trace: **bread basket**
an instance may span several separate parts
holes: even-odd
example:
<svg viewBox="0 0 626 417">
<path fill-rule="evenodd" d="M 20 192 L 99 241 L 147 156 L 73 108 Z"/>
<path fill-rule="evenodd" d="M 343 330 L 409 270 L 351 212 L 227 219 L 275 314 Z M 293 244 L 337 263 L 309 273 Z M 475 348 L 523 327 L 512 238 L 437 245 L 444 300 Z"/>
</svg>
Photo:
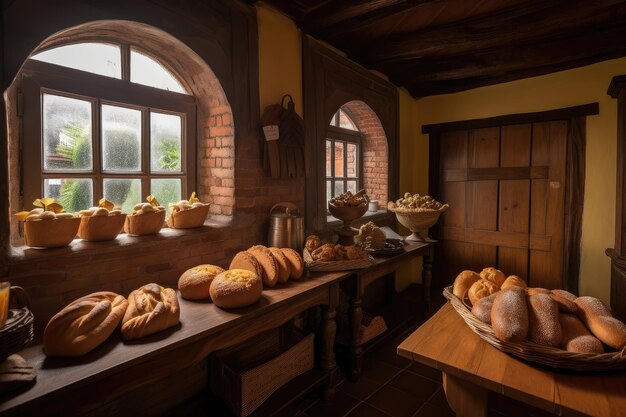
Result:
<svg viewBox="0 0 626 417">
<path fill-rule="evenodd" d="M 24 238 L 27 246 L 38 248 L 53 248 L 66 246 L 70 244 L 77 234 L 81 220 L 79 217 L 67 218 L 47 219 L 26 221 L 24 224 Z"/>
<path fill-rule="evenodd" d="M 78 232 L 78 236 L 82 239 L 89 241 L 106 241 L 115 239 L 122 230 L 126 219 L 126 213 L 103 216 L 82 216 Z"/>
<path fill-rule="evenodd" d="M 8 311 L 8 316 L 6 324 L 0 328 L 0 362 L 4 361 L 8 356 L 18 352 L 31 343 L 34 337 L 33 324 L 33 315 L 30 309 L 30 302 L 27 294 L 21 287 L 13 286 L 10 289 L 10 295 L 11 307 Z"/>
<path fill-rule="evenodd" d="M 204 223 L 209 213 L 210 204 L 204 204 L 204 205 L 184 210 L 171 213 L 167 220 L 167 224 L 169 228 L 185 229 L 201 227 Z"/>
<path fill-rule="evenodd" d="M 165 221 L 165 210 L 160 210 L 158 211 L 134 215 L 128 215 L 125 220 L 124 229 L 125 232 L 130 235 L 146 235 L 155 234 L 159 232 L 163 226 Z"/>
<path fill-rule="evenodd" d="M 498 339 L 495 335 L 491 326 L 478 320 L 471 312 L 471 307 L 454 295 L 451 286 L 444 288 L 443 294 L 457 312 L 474 332 L 483 340 L 498 349 L 532 363 L 537 363 L 548 367 L 580 372 L 606 372 L 626 369 L 626 348 L 620 351 L 599 354 L 577 353 L 541 345 L 530 342 L 505 342 Z"/>
<path fill-rule="evenodd" d="M 303 259 L 308 270 L 313 272 L 316 271 L 328 272 L 335 271 L 341 271 L 361 269 L 371 266 L 374 262 L 373 257 L 369 256 L 367 258 L 348 260 L 322 261 L 316 260 L 313 259 L 310 252 L 305 248 L 303 251 Z"/>
<path fill-rule="evenodd" d="M 430 210 L 408 209 L 388 206 L 388 210 L 395 213 L 399 223 L 411 231 L 413 234 L 404 239 L 410 241 L 427 241 L 419 233 L 420 230 L 427 229 L 433 226 L 438 220 L 441 214 L 450 207 L 446 204 L 438 210 Z"/>
</svg>

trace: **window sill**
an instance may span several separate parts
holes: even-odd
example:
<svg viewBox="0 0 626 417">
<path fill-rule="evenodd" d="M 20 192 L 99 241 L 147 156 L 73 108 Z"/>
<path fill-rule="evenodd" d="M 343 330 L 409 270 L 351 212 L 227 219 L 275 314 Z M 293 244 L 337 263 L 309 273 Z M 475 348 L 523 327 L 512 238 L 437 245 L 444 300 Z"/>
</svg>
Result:
<svg viewBox="0 0 626 417">
<path fill-rule="evenodd" d="M 387 211 L 386 209 L 381 209 L 374 212 L 367 212 L 360 218 L 352 222 L 350 226 L 359 228 L 361 225 L 371 221 L 375 223 L 379 222 L 382 225 L 386 225 L 391 222 L 392 217 L 392 213 Z M 331 215 L 327 215 L 327 227 L 334 228 L 342 226 L 343 222 Z"/>
<path fill-rule="evenodd" d="M 165 227 L 157 234 L 144 236 L 132 236 L 122 233 L 115 240 L 100 242 L 91 242 L 76 238 L 67 247 L 44 249 L 37 249 L 26 246 L 12 246 L 9 256 L 9 263 L 17 263 L 30 262 L 50 258 L 82 255 L 86 256 L 118 253 L 123 256 L 133 249 L 139 248 L 143 251 L 149 251 L 153 247 L 172 241 L 183 241 L 200 239 L 204 242 L 210 242 L 219 234 L 233 226 L 233 218 L 226 216 L 211 216 L 202 227 L 194 229 L 173 229 Z"/>
</svg>

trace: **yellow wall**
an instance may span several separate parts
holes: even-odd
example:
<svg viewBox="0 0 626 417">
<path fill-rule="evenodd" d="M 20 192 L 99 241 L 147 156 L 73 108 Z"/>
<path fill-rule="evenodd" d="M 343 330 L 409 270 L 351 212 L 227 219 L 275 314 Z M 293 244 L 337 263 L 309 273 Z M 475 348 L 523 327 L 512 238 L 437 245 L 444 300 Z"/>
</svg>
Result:
<svg viewBox="0 0 626 417">
<path fill-rule="evenodd" d="M 605 93 L 613 75 L 626 74 L 626 57 L 571 70 L 453 94 L 428 97 L 416 100 L 416 115 L 414 122 L 421 129 L 421 125 L 554 109 L 596 102 L 600 103 L 600 115 L 587 117 L 586 179 L 585 183 L 580 280 L 580 294 L 597 296 L 608 304 L 610 297 L 610 263 L 603 251 L 614 244 L 616 173 L 616 155 L 617 115 L 616 102 Z M 401 184 L 420 184 L 420 180 L 428 177 L 428 163 L 411 164 L 407 161 L 401 165 Z M 401 149 L 411 150 L 418 156 L 428 155 L 427 135 L 420 134 L 416 145 L 402 142 Z"/>
</svg>

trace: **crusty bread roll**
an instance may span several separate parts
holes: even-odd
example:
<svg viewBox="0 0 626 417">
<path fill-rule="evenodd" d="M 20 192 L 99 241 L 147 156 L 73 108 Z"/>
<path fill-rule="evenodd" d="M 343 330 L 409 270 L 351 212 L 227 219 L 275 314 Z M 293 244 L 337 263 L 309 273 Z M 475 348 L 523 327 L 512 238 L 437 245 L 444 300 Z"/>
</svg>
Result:
<svg viewBox="0 0 626 417">
<path fill-rule="evenodd" d="M 580 309 L 575 303 L 577 297 L 567 291 L 558 289 L 554 289 L 550 291 L 551 298 L 556 302 L 558 307 L 561 312 L 573 314 L 578 314 Z"/>
<path fill-rule="evenodd" d="M 492 282 L 488 280 L 484 279 L 480 279 L 473 284 L 469 289 L 468 294 L 470 301 L 473 306 L 480 299 L 495 293 L 499 291 L 499 287 Z"/>
<path fill-rule="evenodd" d="M 559 314 L 556 302 L 548 294 L 537 294 L 528 296 L 528 340 L 541 345 L 555 347 L 559 347 L 562 340 L 562 332 L 559 320 Z"/>
<path fill-rule="evenodd" d="M 551 293 L 550 290 L 544 288 L 536 287 L 527 287 L 526 290 L 527 295 L 545 294 L 549 295 Z"/>
<path fill-rule="evenodd" d="M 217 275 L 212 282 L 210 289 L 210 293 L 214 304 L 221 308 L 241 308 L 255 303 L 260 299 L 263 288 L 263 283 L 260 277 L 251 271 L 242 269 L 231 269 Z"/>
<path fill-rule="evenodd" d="M 464 299 L 470 288 L 474 283 L 480 279 L 480 276 L 477 272 L 469 270 L 465 270 L 459 273 L 454 282 L 453 287 L 453 294 L 459 298 Z"/>
<path fill-rule="evenodd" d="M 263 270 L 261 265 L 257 259 L 254 255 L 246 251 L 241 251 L 236 254 L 233 258 L 230 264 L 229 269 L 243 269 L 248 270 L 254 273 L 258 276 L 262 278 Z"/>
<path fill-rule="evenodd" d="M 263 271 L 261 277 L 264 285 L 268 287 L 274 287 L 278 281 L 279 275 L 279 267 L 274 257 L 269 249 L 262 245 L 255 245 L 248 249 L 248 252 L 254 256 L 260 264 Z"/>
<path fill-rule="evenodd" d="M 210 299 L 209 289 L 211 282 L 216 275 L 224 271 L 224 269 L 218 266 L 207 264 L 202 264 L 189 269 L 182 274 L 178 282 L 178 288 L 183 298 L 190 300 Z"/>
<path fill-rule="evenodd" d="M 111 335 L 122 319 L 129 303 L 123 296 L 110 292 L 96 292 L 73 301 L 50 319 L 44 331 L 43 344 L 45 353 L 50 356 L 79 356 L 87 353 L 102 343 Z"/>
<path fill-rule="evenodd" d="M 580 308 L 579 316 L 593 334 L 597 338 L 610 347 L 620 350 L 626 346 L 626 325 L 618 319 L 614 318 L 610 312 L 600 300 L 594 297 L 585 296 L 579 297 L 575 300 L 576 305 Z"/>
<path fill-rule="evenodd" d="M 503 284 L 501 285 L 500 289 L 503 290 L 509 287 L 510 286 L 517 286 L 524 289 L 527 288 L 526 282 L 521 278 L 515 275 L 509 275 L 511 276 L 507 277 Z"/>
<path fill-rule="evenodd" d="M 485 323 L 491 324 L 491 312 L 494 300 L 497 294 L 497 292 L 486 297 L 479 299 L 473 306 L 471 312 L 476 318 Z"/>
<path fill-rule="evenodd" d="M 506 276 L 499 270 L 493 267 L 488 267 L 483 269 L 480 273 L 480 277 L 486 280 L 490 281 L 494 284 L 499 288 L 500 288 L 506 279 Z"/>
<path fill-rule="evenodd" d="M 524 290 L 515 286 L 511 286 L 507 290 L 498 292 L 494 300 L 491 312 L 491 321 L 493 330 L 497 338 L 503 341 L 523 342 L 526 338 L 528 333 L 528 311 L 526 297 Z"/>
<path fill-rule="evenodd" d="M 279 268 L 279 272 L 278 283 L 284 283 L 288 281 L 291 274 L 291 269 L 290 264 L 288 260 L 284 254 L 279 248 L 275 247 L 269 247 L 270 250 L 273 256 L 276 261 Z"/>
<path fill-rule="evenodd" d="M 122 336 L 125 340 L 130 340 L 140 338 L 166 329 L 178 325 L 180 312 L 179 305 L 175 289 L 161 287 L 154 283 L 150 283 L 132 291 L 128 298 L 129 304 L 123 319 L 121 328 Z"/>
<path fill-rule="evenodd" d="M 304 269 L 304 262 L 300 254 L 294 250 L 290 248 L 281 248 L 281 250 L 285 255 L 290 264 L 291 270 L 291 274 L 290 278 L 292 279 L 299 280 L 302 276 Z"/>
<path fill-rule="evenodd" d="M 564 314 L 559 314 L 559 319 L 563 335 L 560 347 L 565 350 L 578 353 L 595 353 L 597 354 L 604 353 L 604 349 L 602 343 L 595 337 L 591 334 L 582 322 L 577 316 L 570 314 Z"/>
</svg>

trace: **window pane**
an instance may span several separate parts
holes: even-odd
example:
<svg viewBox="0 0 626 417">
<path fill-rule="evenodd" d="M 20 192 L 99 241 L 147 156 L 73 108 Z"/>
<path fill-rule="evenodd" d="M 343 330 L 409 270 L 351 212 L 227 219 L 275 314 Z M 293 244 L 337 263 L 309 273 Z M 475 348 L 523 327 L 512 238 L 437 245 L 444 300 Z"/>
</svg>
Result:
<svg viewBox="0 0 626 417">
<path fill-rule="evenodd" d="M 181 116 L 157 113 L 151 113 L 151 170 L 157 172 L 170 171 L 181 172 L 181 131 L 182 121 Z"/>
<path fill-rule="evenodd" d="M 66 45 L 38 53 L 32 56 L 31 59 L 37 60 L 93 73 L 100 75 L 121 79 L 121 56 L 120 47 L 116 45 L 97 43 L 80 43 L 78 44 Z"/>
<path fill-rule="evenodd" d="M 92 141 L 91 118 L 91 102 L 77 99 L 44 93 L 42 98 L 43 102 L 43 147 L 44 159 L 43 164 L 45 170 L 92 170 Z"/>
<path fill-rule="evenodd" d="M 353 193 L 354 195 L 357 191 L 357 188 L 356 181 L 349 180 L 348 182 L 347 180 L 347 191 L 349 191 Z"/>
<path fill-rule="evenodd" d="M 151 194 L 155 196 L 161 205 L 165 206 L 167 209 L 167 215 L 170 212 L 169 203 L 175 203 L 181 200 L 182 191 L 181 190 L 181 179 L 176 179 L 169 178 L 165 179 L 151 179 Z"/>
<path fill-rule="evenodd" d="M 332 176 L 332 172 L 331 168 L 332 160 L 331 156 L 332 154 L 332 142 L 327 140 L 326 143 L 326 176 L 328 177 Z"/>
<path fill-rule="evenodd" d="M 350 130 L 359 131 L 359 130 L 356 125 L 348 115 L 342 110 L 340 110 L 339 113 L 339 126 L 342 128 L 348 129 Z"/>
<path fill-rule="evenodd" d="M 344 185 L 342 181 L 336 181 L 334 184 L 334 196 L 337 196 L 343 193 L 344 191 Z"/>
<path fill-rule="evenodd" d="M 92 179 L 86 178 L 66 178 L 62 179 L 44 179 L 44 197 L 52 197 L 63 206 L 65 211 L 70 212 L 74 212 L 86 209 L 93 206 L 93 184 Z"/>
<path fill-rule="evenodd" d="M 344 143 L 340 142 L 335 142 L 334 168 L 334 177 L 342 177 L 345 175 L 344 170 Z"/>
<path fill-rule="evenodd" d="M 331 120 L 330 125 L 332 126 L 336 126 L 337 124 L 337 122 L 338 112 L 334 114 Z"/>
<path fill-rule="evenodd" d="M 146 55 L 134 49 L 131 49 L 130 76 L 130 81 L 136 83 L 175 92 L 179 93 L 188 94 L 185 89 L 171 72 L 163 67 L 160 63 L 153 58 Z"/>
<path fill-rule="evenodd" d="M 128 213 L 132 211 L 133 206 L 139 202 L 143 201 L 141 189 L 141 179 L 117 179 L 105 178 L 103 181 L 104 198 L 112 202 L 124 212 Z"/>
<path fill-rule="evenodd" d="M 328 180 L 330 181 L 326 181 L 326 198 L 327 202 L 333 197 L 332 182 L 332 181 Z"/>
<path fill-rule="evenodd" d="M 136 172 L 141 170 L 141 111 L 127 108 L 109 105 L 102 105 L 102 157 L 104 170 L 130 171 Z"/>
<path fill-rule="evenodd" d="M 347 173 L 347 177 L 355 178 L 358 177 L 357 165 L 358 155 L 357 149 L 357 145 L 348 143 L 346 150 L 347 151 L 346 156 Z"/>
</svg>

